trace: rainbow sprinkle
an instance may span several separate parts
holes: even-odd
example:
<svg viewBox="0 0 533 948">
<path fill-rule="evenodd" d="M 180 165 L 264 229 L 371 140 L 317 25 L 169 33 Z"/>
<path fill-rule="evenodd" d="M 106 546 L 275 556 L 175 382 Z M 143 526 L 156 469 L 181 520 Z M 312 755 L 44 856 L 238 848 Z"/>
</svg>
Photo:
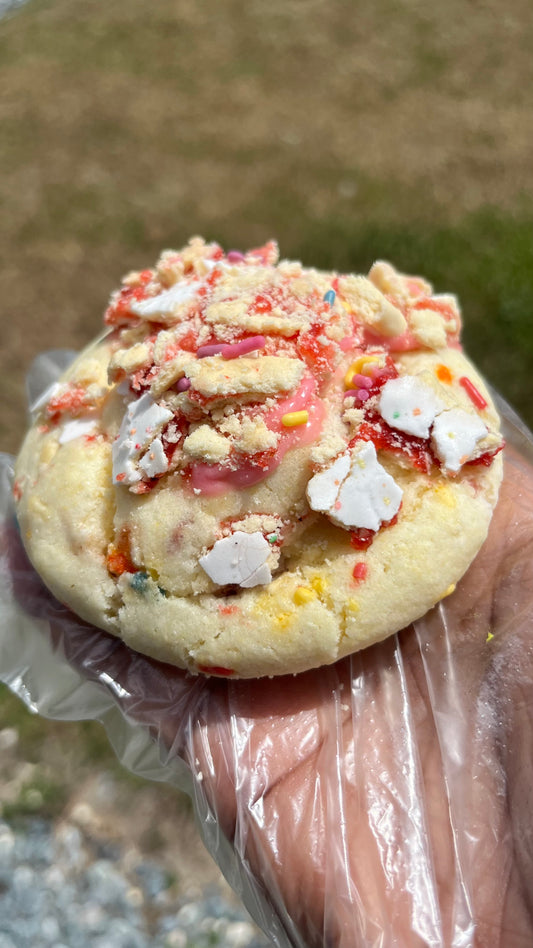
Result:
<svg viewBox="0 0 533 948">
<path fill-rule="evenodd" d="M 285 427 L 294 427 L 307 424 L 309 417 L 309 412 L 306 410 L 299 410 L 301 411 L 289 412 L 283 415 L 281 419 L 282 425 Z"/>
<path fill-rule="evenodd" d="M 220 351 L 223 359 L 228 360 L 233 359 L 248 353 L 265 347 L 266 341 L 264 335 L 257 335 L 245 339 L 236 343 L 223 345 Z"/>
<path fill-rule="evenodd" d="M 482 410 L 488 407 L 488 403 L 473 383 L 468 377 L 464 376 L 459 379 L 460 386 L 462 386 L 477 409 Z"/>
</svg>

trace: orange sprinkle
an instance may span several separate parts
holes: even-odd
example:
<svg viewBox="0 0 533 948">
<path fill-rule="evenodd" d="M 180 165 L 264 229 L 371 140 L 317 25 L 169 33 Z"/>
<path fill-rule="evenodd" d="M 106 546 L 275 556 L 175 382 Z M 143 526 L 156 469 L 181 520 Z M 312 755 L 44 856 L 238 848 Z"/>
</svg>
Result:
<svg viewBox="0 0 533 948">
<path fill-rule="evenodd" d="M 440 364 L 436 366 L 435 372 L 437 376 L 440 381 L 450 385 L 453 380 L 453 376 L 450 370 L 445 364 Z"/>
<path fill-rule="evenodd" d="M 107 560 L 107 566 L 108 570 L 111 574 L 119 576 L 126 572 L 136 572 L 136 567 L 131 562 L 127 555 L 113 548 L 108 551 Z"/>
<path fill-rule="evenodd" d="M 236 605 L 219 605 L 218 610 L 221 615 L 231 615 L 235 614 L 239 612 L 239 607 Z"/>
</svg>

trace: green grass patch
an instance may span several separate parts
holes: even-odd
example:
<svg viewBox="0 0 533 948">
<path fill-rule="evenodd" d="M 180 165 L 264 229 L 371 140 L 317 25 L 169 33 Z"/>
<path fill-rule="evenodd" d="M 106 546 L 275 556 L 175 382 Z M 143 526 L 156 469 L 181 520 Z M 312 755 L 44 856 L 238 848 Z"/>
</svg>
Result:
<svg viewBox="0 0 533 948">
<path fill-rule="evenodd" d="M 489 207 L 454 224 L 438 225 L 408 221 L 404 224 L 336 218 L 323 220 L 320 227 L 309 228 L 299 248 L 303 259 L 318 266 L 365 272 L 376 258 L 388 259 L 405 273 L 420 273 L 430 280 L 438 292 L 453 292 L 459 297 L 464 317 L 463 339 L 465 348 L 491 383 L 516 409 L 529 425 L 533 426 L 533 259 L 533 212 L 520 218 Z"/>
</svg>

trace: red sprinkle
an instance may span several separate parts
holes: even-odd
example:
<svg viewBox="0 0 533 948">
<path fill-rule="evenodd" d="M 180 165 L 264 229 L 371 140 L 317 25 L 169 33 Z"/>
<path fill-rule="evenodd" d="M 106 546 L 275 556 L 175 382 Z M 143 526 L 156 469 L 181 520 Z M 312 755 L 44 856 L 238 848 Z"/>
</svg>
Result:
<svg viewBox="0 0 533 948">
<path fill-rule="evenodd" d="M 459 380 L 459 382 L 466 392 L 475 406 L 478 410 L 482 410 L 488 407 L 488 403 L 483 396 L 468 377 L 463 376 Z"/>
<path fill-rule="evenodd" d="M 230 676 L 235 674 L 235 670 L 219 666 L 198 665 L 198 669 L 203 673 L 211 675 L 224 676 Z"/>
<path fill-rule="evenodd" d="M 367 576 L 368 569 L 367 564 L 361 561 L 355 563 L 353 569 L 352 574 L 355 580 L 360 581 L 365 580 Z"/>
</svg>

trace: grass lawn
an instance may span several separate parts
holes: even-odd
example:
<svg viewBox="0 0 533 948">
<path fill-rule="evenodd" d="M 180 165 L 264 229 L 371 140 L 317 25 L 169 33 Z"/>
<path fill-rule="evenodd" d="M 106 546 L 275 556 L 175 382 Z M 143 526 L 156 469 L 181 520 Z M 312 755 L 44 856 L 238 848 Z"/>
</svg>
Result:
<svg viewBox="0 0 533 948">
<path fill-rule="evenodd" d="M 152 264 L 162 247 L 180 246 L 195 232 L 229 247 L 248 247 L 276 236 L 284 254 L 318 266 L 365 271 L 376 257 L 388 258 L 400 268 L 427 276 L 441 292 L 457 292 L 464 311 L 466 348 L 489 379 L 533 426 L 533 250 L 532 143 L 533 18 L 530 0 L 489 0 L 478 6 L 459 1 L 412 3 L 378 0 L 362 5 L 344 0 L 250 0 L 246 5 L 233 0 L 167 0 L 114 3 L 104 0 L 32 0 L 0 23 L 0 304 L 4 339 L 0 356 L 1 448 L 15 452 L 25 427 L 24 374 L 33 357 L 45 348 L 82 347 L 97 331 L 109 294 L 126 270 Z M 17 727 L 24 754 L 38 757 L 57 735 L 56 727 L 31 717 L 0 691 L 0 728 Z M 87 746 L 87 766 L 112 766 L 95 726 L 61 725 Z M 41 787 L 40 799 L 53 808 L 54 794 Z M 40 798 L 31 793 L 22 807 Z"/>
</svg>

